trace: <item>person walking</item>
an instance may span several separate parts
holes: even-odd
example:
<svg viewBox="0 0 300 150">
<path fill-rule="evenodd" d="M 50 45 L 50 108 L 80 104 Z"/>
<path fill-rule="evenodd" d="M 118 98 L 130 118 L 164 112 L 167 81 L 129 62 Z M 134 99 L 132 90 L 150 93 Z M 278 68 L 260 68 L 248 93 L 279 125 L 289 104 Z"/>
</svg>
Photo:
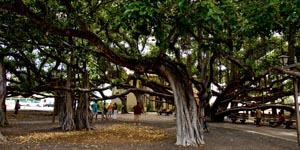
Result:
<svg viewBox="0 0 300 150">
<path fill-rule="evenodd" d="M 262 116 L 261 111 L 260 109 L 256 109 L 256 126 L 259 126 L 257 127 L 262 126 L 260 124 Z"/>
<path fill-rule="evenodd" d="M 17 115 L 21 105 L 20 104 L 18 99 L 15 104 L 15 110 L 16 111 L 13 113 Z"/>
<path fill-rule="evenodd" d="M 133 107 L 134 113 L 134 124 L 136 125 L 140 125 L 140 117 L 143 112 L 143 108 L 138 101 L 137 104 Z"/>
</svg>

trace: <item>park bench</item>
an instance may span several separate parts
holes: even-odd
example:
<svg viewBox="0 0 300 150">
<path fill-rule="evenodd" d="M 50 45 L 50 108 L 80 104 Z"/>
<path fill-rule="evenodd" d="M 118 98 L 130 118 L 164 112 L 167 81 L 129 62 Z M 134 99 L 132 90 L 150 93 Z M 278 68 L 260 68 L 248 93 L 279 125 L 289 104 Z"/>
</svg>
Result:
<svg viewBox="0 0 300 150">
<path fill-rule="evenodd" d="M 295 121 L 291 120 L 286 121 L 284 122 L 285 128 L 290 129 L 293 124 Z"/>
<path fill-rule="evenodd" d="M 293 124 L 295 121 L 293 120 L 288 120 L 284 122 L 283 125 L 284 125 L 286 129 L 290 129 Z M 277 120 L 275 119 L 271 119 L 270 121 L 269 119 L 269 124 L 270 126 L 274 126 L 277 122 Z"/>
<path fill-rule="evenodd" d="M 228 117 L 231 119 L 232 123 L 236 123 L 236 122 L 238 118 L 236 115 L 229 115 Z"/>
<path fill-rule="evenodd" d="M 246 119 L 240 119 L 240 121 L 243 125 L 244 123 L 245 125 Z"/>
<path fill-rule="evenodd" d="M 247 119 L 248 119 L 248 116 L 245 114 L 234 114 L 227 116 L 231 119 L 232 123 L 237 123 L 235 122 L 239 119 L 242 124 L 245 124 Z"/>
<path fill-rule="evenodd" d="M 266 120 L 269 122 L 269 126 L 273 126 L 277 121 L 276 119 L 268 119 L 270 120 Z"/>
<path fill-rule="evenodd" d="M 248 115 L 244 114 L 241 114 L 240 118 L 240 122 L 243 124 L 245 124 L 246 120 L 248 119 Z"/>
<path fill-rule="evenodd" d="M 161 109 L 163 110 L 159 110 L 158 113 L 160 115 L 164 114 L 168 116 L 169 115 L 173 113 L 174 112 L 168 109 Z"/>
</svg>

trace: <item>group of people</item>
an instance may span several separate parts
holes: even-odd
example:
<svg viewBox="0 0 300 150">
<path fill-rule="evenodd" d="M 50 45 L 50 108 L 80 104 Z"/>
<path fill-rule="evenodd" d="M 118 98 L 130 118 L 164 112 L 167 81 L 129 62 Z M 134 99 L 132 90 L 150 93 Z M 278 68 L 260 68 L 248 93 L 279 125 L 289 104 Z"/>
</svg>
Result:
<svg viewBox="0 0 300 150">
<path fill-rule="evenodd" d="M 117 103 L 110 103 L 107 107 L 105 102 L 100 106 L 101 110 L 102 120 L 107 120 L 112 118 L 113 119 L 117 119 L 118 110 L 118 106 Z M 144 114 L 144 110 L 142 106 L 138 101 L 137 104 L 133 107 L 134 115 L 134 123 L 138 125 L 140 124 L 140 116 L 143 112 Z M 99 110 L 98 104 L 96 101 L 91 105 L 93 116 L 95 116 L 97 120 L 98 109 Z"/>
<path fill-rule="evenodd" d="M 104 104 L 103 102 L 102 106 L 98 107 L 98 103 L 96 101 L 92 104 L 92 108 L 93 116 L 94 114 L 97 120 L 97 116 L 99 108 L 101 108 L 102 121 L 103 119 L 107 120 L 112 118 L 113 119 L 117 119 L 118 110 L 118 106 L 117 103 L 110 103 L 107 107 L 105 102 Z"/>
<path fill-rule="evenodd" d="M 272 125 L 272 127 L 276 127 L 281 125 L 285 123 L 285 117 L 282 111 L 280 113 L 279 111 L 278 119 L 275 124 Z M 262 113 L 260 109 L 256 109 L 256 126 L 261 126 L 261 123 Z"/>
<path fill-rule="evenodd" d="M 118 107 L 117 103 L 112 104 L 111 102 L 107 107 L 105 103 L 103 103 L 101 107 L 102 120 L 107 120 L 112 118 L 113 119 L 117 119 L 117 115 L 118 111 L 117 109 Z M 137 104 L 133 107 L 134 115 L 134 123 L 138 125 L 140 124 L 140 116 L 143 112 L 144 114 L 143 108 L 138 101 Z M 92 109 L 93 113 L 96 117 L 97 120 L 98 109 L 98 105 L 97 102 L 94 102 L 92 105 Z"/>
</svg>

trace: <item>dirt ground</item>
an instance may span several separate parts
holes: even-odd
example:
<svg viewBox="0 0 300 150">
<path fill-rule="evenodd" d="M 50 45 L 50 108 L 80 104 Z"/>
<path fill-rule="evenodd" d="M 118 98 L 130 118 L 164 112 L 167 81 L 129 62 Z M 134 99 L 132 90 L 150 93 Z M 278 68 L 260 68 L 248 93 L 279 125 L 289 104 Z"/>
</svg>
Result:
<svg viewBox="0 0 300 150">
<path fill-rule="evenodd" d="M 9 125 L 5 127 L 0 127 L 2 134 L 7 137 L 7 142 L 0 143 L 0 150 L 7 150 L 65 150 L 67 149 L 74 150 L 93 149 L 98 150 L 156 150 L 180 150 L 178 149 L 194 150 L 198 149 L 203 150 L 256 150 L 260 149 L 269 150 L 294 150 L 298 149 L 297 144 L 294 140 L 288 140 L 245 131 L 232 128 L 225 128 L 211 123 L 210 132 L 204 132 L 205 144 L 198 147 L 183 147 L 175 145 L 176 139 L 176 125 L 174 116 L 160 116 L 156 114 L 148 114 L 142 115 L 142 123 L 140 126 L 132 124 L 133 114 L 119 114 L 118 119 L 116 120 L 101 120 L 98 115 L 98 119 L 93 121 L 92 126 L 92 130 L 88 131 L 78 131 L 66 132 L 60 130 L 57 119 L 53 124 L 51 112 L 39 111 L 20 111 L 20 113 L 17 117 L 8 111 Z"/>
</svg>

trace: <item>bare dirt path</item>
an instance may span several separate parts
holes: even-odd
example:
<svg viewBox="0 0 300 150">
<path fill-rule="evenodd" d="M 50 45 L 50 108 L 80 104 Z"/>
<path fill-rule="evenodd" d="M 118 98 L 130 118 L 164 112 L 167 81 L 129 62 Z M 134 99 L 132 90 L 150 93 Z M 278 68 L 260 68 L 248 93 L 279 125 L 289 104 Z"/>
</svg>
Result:
<svg viewBox="0 0 300 150">
<path fill-rule="evenodd" d="M 51 112 L 35 111 L 21 111 L 17 119 L 10 111 L 9 114 L 9 121 L 10 125 L 6 127 L 0 127 L 1 132 L 7 137 L 8 142 L 4 143 L 0 143 L 0 150 L 40 150 L 64 150 L 68 149 L 75 150 L 91 149 L 100 150 L 108 150 L 112 149 L 117 150 L 179 150 L 181 149 L 194 150 L 198 149 L 203 150 L 254 150 L 262 149 L 267 150 L 282 150 L 287 149 L 291 150 L 298 149 L 297 144 L 295 141 L 268 135 L 258 134 L 254 132 L 249 132 L 249 128 L 252 129 L 251 125 L 247 125 L 243 128 L 228 124 L 210 124 L 210 133 L 204 132 L 206 144 L 197 148 L 193 147 L 182 147 L 174 145 L 176 138 L 176 125 L 174 116 L 159 116 L 156 114 L 150 114 L 142 115 L 142 124 L 138 126 L 132 124 L 133 115 L 129 114 L 119 115 L 117 120 L 102 120 L 99 118 L 92 123 L 93 130 L 89 131 L 79 131 L 65 132 L 60 130 L 57 122 L 51 123 L 52 117 Z"/>
</svg>

